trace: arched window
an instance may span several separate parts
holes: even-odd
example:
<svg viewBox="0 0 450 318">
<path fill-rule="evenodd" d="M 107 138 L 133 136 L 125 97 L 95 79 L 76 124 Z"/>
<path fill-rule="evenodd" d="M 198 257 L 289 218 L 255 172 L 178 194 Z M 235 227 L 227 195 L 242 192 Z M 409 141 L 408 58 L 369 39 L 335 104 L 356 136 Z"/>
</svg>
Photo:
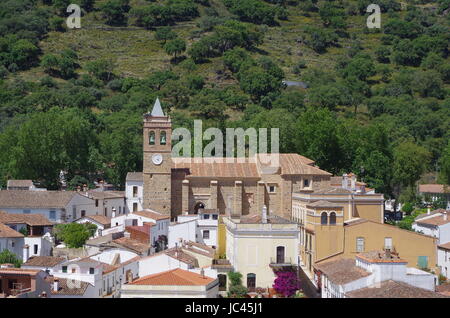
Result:
<svg viewBox="0 0 450 318">
<path fill-rule="evenodd" d="M 333 212 L 330 215 L 330 217 L 329 221 L 330 225 L 336 225 L 336 214 L 337 213 Z"/>
<path fill-rule="evenodd" d="M 198 202 L 194 207 L 194 214 L 198 214 L 199 210 L 203 210 L 205 208 L 205 204 L 202 202 Z"/>
<path fill-rule="evenodd" d="M 321 217 L 321 225 L 327 225 L 328 223 L 328 217 L 326 212 L 322 212 Z"/>
<path fill-rule="evenodd" d="M 149 144 L 151 145 L 155 145 L 155 133 L 154 131 L 150 131 L 149 134 Z"/>
<path fill-rule="evenodd" d="M 254 273 L 250 273 L 248 274 L 247 275 L 247 288 L 249 291 L 250 292 L 254 292 L 256 288 L 256 275 Z"/>
<path fill-rule="evenodd" d="M 166 145 L 167 140 L 166 139 L 166 133 L 165 131 L 161 131 L 160 136 L 160 144 L 162 145 Z"/>
</svg>

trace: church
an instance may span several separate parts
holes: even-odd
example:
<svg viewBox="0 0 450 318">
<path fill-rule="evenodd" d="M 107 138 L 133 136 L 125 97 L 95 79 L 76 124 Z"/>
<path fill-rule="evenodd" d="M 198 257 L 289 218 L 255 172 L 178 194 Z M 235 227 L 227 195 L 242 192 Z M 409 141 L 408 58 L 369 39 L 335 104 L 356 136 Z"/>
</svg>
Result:
<svg viewBox="0 0 450 318">
<path fill-rule="evenodd" d="M 165 115 L 158 98 L 151 113 L 145 114 L 143 120 L 143 170 L 142 174 L 143 188 L 143 195 L 142 208 L 149 209 L 174 217 L 178 215 L 187 213 L 191 214 L 198 213 L 198 209 L 209 209 L 217 211 L 221 214 L 236 217 L 261 213 L 262 207 L 266 206 L 270 214 L 278 215 L 290 219 L 292 204 L 292 193 L 303 191 L 313 191 L 330 185 L 331 174 L 318 168 L 312 160 L 297 154 L 279 154 L 279 166 L 275 169 L 268 169 L 257 155 L 242 162 L 214 161 L 207 158 L 192 158 L 192 160 L 178 160 L 172 157 L 172 126 L 170 117 Z"/>
</svg>

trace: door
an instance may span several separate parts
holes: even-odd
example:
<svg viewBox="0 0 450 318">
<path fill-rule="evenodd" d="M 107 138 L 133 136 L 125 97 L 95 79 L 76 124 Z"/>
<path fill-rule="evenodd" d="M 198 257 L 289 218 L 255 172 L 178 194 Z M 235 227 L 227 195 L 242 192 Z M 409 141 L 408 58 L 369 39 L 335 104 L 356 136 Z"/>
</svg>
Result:
<svg viewBox="0 0 450 318">
<path fill-rule="evenodd" d="M 283 246 L 278 246 L 276 252 L 276 262 L 277 264 L 281 264 L 285 263 L 285 247 Z"/>
<path fill-rule="evenodd" d="M 249 292 L 254 292 L 256 288 L 256 275 L 254 273 L 251 273 L 247 274 L 247 288 Z"/>
</svg>

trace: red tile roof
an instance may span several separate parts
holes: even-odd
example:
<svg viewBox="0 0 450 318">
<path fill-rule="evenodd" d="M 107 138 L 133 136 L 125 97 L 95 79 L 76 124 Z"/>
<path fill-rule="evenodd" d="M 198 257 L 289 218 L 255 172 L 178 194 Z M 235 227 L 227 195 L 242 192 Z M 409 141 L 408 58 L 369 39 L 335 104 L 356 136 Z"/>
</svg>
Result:
<svg viewBox="0 0 450 318">
<path fill-rule="evenodd" d="M 450 251 L 450 242 L 447 243 L 438 245 L 438 248 L 445 249 Z"/>
<path fill-rule="evenodd" d="M 396 281 L 389 280 L 364 288 L 352 291 L 347 293 L 346 296 L 350 298 L 446 298 L 446 296 L 435 292 L 412 286 L 408 284 Z"/>
<path fill-rule="evenodd" d="M 448 185 L 436 184 L 420 184 L 419 187 L 419 192 L 424 193 L 441 193 L 450 192 L 450 189 Z"/>
<path fill-rule="evenodd" d="M 192 272 L 191 272 L 179 268 L 147 276 L 140 278 L 133 282 L 129 283 L 131 285 L 156 285 L 160 286 L 164 285 L 169 286 L 204 286 L 209 284 L 215 280 L 215 279 Z"/>
<path fill-rule="evenodd" d="M 3 224 L 4 223 L 0 223 L 0 238 L 19 238 L 24 237 L 24 235 L 12 229 L 8 226 Z"/>
<path fill-rule="evenodd" d="M 165 215 L 155 212 L 148 210 L 142 210 L 144 211 L 139 211 L 131 213 L 133 214 L 144 217 L 156 220 L 170 219 L 170 217 L 169 215 Z"/>
<path fill-rule="evenodd" d="M 217 158 L 217 162 L 210 158 L 188 158 L 189 160 L 185 158 L 173 158 L 173 169 L 185 169 L 189 170 L 189 177 L 204 177 L 227 178 L 235 178 L 239 179 L 246 178 L 260 178 L 256 163 L 248 159 L 245 159 L 246 162 L 240 162 L 232 158 L 234 162 L 228 162 L 228 158 Z"/>
</svg>

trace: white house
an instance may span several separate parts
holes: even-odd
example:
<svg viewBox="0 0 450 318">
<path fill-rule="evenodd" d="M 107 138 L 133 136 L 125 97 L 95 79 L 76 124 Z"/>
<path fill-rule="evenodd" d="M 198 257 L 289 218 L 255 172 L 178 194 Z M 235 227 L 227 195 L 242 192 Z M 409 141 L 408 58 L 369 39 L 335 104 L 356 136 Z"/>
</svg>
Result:
<svg viewBox="0 0 450 318">
<path fill-rule="evenodd" d="M 97 229 L 94 235 L 94 238 L 101 236 L 102 236 L 103 231 L 110 228 L 111 226 L 111 218 L 101 215 L 90 215 L 92 216 L 87 216 L 80 218 L 74 222 L 79 223 L 81 223 L 79 224 L 89 223 L 93 224 L 97 226 Z"/>
<path fill-rule="evenodd" d="M 54 270 L 58 267 L 57 266 L 67 262 L 67 259 L 63 257 L 45 256 L 35 256 L 31 257 L 25 262 L 21 265 L 21 268 L 28 269 L 42 270 L 51 275 L 53 275 Z"/>
<path fill-rule="evenodd" d="M 143 203 L 143 176 L 142 172 L 129 172 L 126 177 L 125 195 L 126 197 L 128 211 L 133 212 L 141 211 L 143 208 L 142 201 Z"/>
<path fill-rule="evenodd" d="M 52 274 L 55 277 L 78 281 L 86 282 L 94 286 L 94 298 L 116 298 L 120 296 L 120 287 L 122 283 L 134 280 L 138 277 L 138 263 L 139 257 L 137 254 L 118 248 L 107 250 L 88 257 L 75 259 L 57 266 Z"/>
<path fill-rule="evenodd" d="M 183 241 L 191 241 L 203 244 L 212 247 L 216 249 L 218 236 L 218 223 L 219 215 L 216 210 L 204 209 L 200 209 L 197 214 L 185 214 L 177 216 L 177 220 L 169 225 L 169 247 L 174 247 L 176 243 Z"/>
<path fill-rule="evenodd" d="M 9 238 L 9 250 L 14 253 L 25 262 L 26 262 L 29 257 L 36 256 L 48 256 L 51 254 L 53 243 L 53 239 L 50 233 L 53 225 L 47 218 L 42 215 L 24 214 L 15 214 L 0 212 L 0 223 L 16 232 L 15 234 L 10 231 L 5 232 L 5 234 L 10 233 L 13 237 Z M 0 242 L 0 251 L 3 245 L 6 249 L 8 244 Z"/>
<path fill-rule="evenodd" d="M 22 258 L 23 249 L 24 243 L 24 235 L 12 229 L 8 226 L 0 223 L 0 253 L 4 250 L 8 250 L 13 253 L 17 255 L 21 260 Z"/>
<path fill-rule="evenodd" d="M 110 218 L 117 216 L 126 214 L 128 212 L 127 209 L 125 194 L 123 191 L 101 191 L 101 189 L 97 189 L 81 193 L 94 201 L 95 210 L 95 214 L 103 216 Z"/>
<path fill-rule="evenodd" d="M 437 209 L 439 210 L 432 211 L 428 210 L 427 214 L 423 214 L 416 217 L 415 221 L 412 225 L 413 230 L 424 234 L 438 238 L 438 244 L 444 244 L 450 241 L 450 220 L 447 215 L 450 214 L 450 210 Z"/>
<path fill-rule="evenodd" d="M 158 240 L 161 237 L 165 238 L 167 241 L 170 222 L 170 216 L 164 215 L 151 210 L 143 210 L 134 212 L 124 215 L 117 216 L 111 219 L 111 227 L 132 226 L 142 226 L 146 223 L 156 223 L 151 228 L 151 245 L 153 246 Z"/>
<path fill-rule="evenodd" d="M 437 184 L 420 184 L 418 190 L 419 194 L 423 195 L 423 203 L 427 204 L 431 204 L 435 202 L 442 201 L 446 202 L 446 209 L 450 209 L 450 190 L 449 185 Z"/>
<path fill-rule="evenodd" d="M 32 180 L 8 180 L 7 183 L 7 190 L 35 190 L 36 188 Z"/>
<path fill-rule="evenodd" d="M 397 294 L 388 297 L 411 297 L 425 295 L 434 295 L 435 287 L 437 283 L 437 277 L 430 273 L 414 268 L 410 268 L 406 267 L 407 261 L 401 259 L 388 251 L 373 251 L 357 254 L 355 259 L 342 259 L 320 262 L 315 265 L 319 277 L 319 284 L 322 298 L 338 298 L 357 297 L 361 293 L 367 293 L 366 288 L 371 288 L 375 290 L 382 288 L 388 289 L 389 286 L 394 286 Z M 377 292 L 369 297 L 384 297 Z"/>
<path fill-rule="evenodd" d="M 122 285 L 121 298 L 216 298 L 219 292 L 218 288 L 219 284 L 218 279 L 209 277 L 203 274 L 194 273 L 180 268 L 177 268 L 142 277 L 132 282 Z"/>
<path fill-rule="evenodd" d="M 440 268 L 442 276 L 443 275 L 448 279 L 450 279 L 450 242 L 446 242 L 448 243 L 438 245 L 438 265 Z"/>
<path fill-rule="evenodd" d="M 58 223 L 71 222 L 83 216 L 90 215 L 95 215 L 95 201 L 74 191 L 39 191 L 17 190 L 0 190 L 0 210 L 13 214 L 39 214 L 44 216 L 51 221 Z"/>
<path fill-rule="evenodd" d="M 184 214 L 178 216 L 175 222 L 172 222 L 169 228 L 169 247 L 173 247 L 175 243 L 181 240 L 186 240 L 200 243 L 215 248 L 217 245 L 219 213 L 215 210 L 209 209 L 199 209 L 198 214 Z"/>
</svg>

